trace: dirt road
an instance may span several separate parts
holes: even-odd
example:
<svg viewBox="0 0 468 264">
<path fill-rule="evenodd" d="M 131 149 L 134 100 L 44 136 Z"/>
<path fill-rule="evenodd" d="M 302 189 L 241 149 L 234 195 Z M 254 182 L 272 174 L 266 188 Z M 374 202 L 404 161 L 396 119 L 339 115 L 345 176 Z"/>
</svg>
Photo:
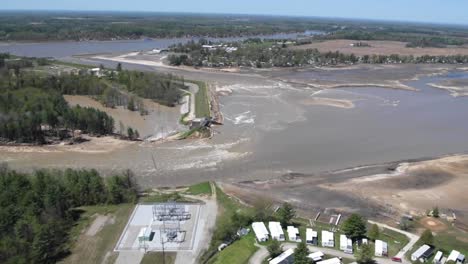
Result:
<svg viewBox="0 0 468 264">
<path fill-rule="evenodd" d="M 213 184 L 211 186 L 213 193 L 211 197 L 201 199 L 205 204 L 200 210 L 198 223 L 197 232 L 194 243 L 193 249 L 189 251 L 181 251 L 177 252 L 175 264 L 193 264 L 197 263 L 197 259 L 204 250 L 207 249 L 210 243 L 212 235 L 212 231 L 215 225 L 218 211 L 218 206 L 216 200 L 216 190 Z M 196 199 L 200 199 L 199 195 L 195 197 L 187 196 Z"/>
</svg>

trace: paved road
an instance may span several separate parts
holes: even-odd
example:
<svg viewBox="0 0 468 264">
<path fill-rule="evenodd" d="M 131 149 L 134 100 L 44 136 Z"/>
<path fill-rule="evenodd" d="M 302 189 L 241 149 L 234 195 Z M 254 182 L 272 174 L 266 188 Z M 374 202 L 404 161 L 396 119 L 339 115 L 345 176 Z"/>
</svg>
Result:
<svg viewBox="0 0 468 264">
<path fill-rule="evenodd" d="M 405 235 L 406 236 L 410 239 L 409 243 L 402 248 L 402 250 L 396 254 L 396 257 L 398 257 L 402 259 L 404 263 L 408 263 L 406 264 L 412 263 L 404 258 L 405 253 L 409 251 L 419 239 L 421 237 L 420 236 L 389 226 L 388 225 L 368 220 L 368 222 L 372 224 L 376 224 L 380 227 L 382 228 L 386 228 Z"/>
<path fill-rule="evenodd" d="M 195 238 L 194 245 L 193 249 L 189 251 L 178 251 L 176 257 L 175 264 L 193 264 L 197 263 L 197 258 L 200 257 L 201 253 L 209 247 L 216 221 L 218 211 L 218 207 L 216 197 L 216 192 L 215 185 L 210 182 L 212 190 L 212 196 L 204 198 L 199 196 L 184 195 L 190 198 L 201 200 L 205 203 L 200 211 L 197 229 L 197 233 Z"/>
</svg>

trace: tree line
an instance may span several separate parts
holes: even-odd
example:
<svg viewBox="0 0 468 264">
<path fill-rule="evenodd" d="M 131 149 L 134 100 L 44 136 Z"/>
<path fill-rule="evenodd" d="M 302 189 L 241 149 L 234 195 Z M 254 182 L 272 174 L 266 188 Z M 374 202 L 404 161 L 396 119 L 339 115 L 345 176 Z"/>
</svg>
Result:
<svg viewBox="0 0 468 264">
<path fill-rule="evenodd" d="M 22 143 L 36 143 L 45 144 L 47 136 L 53 136 L 63 139 L 69 136 L 67 131 L 79 129 L 86 133 L 98 135 L 104 135 L 113 133 L 114 125 L 114 120 L 104 112 L 93 108 L 82 107 L 78 106 L 74 107 L 69 107 L 63 96 L 56 92 L 50 91 L 46 91 L 36 88 L 24 88 L 16 90 L 3 90 L 0 94 L 0 139 Z"/>
<path fill-rule="evenodd" d="M 203 47 L 204 42 L 190 42 L 186 44 L 181 44 L 170 47 L 175 54 L 168 55 L 168 63 L 175 66 L 182 65 L 197 67 L 237 67 L 241 66 L 246 67 L 262 68 L 279 67 L 297 67 L 310 65 L 315 66 L 321 66 L 343 64 L 354 64 L 358 63 L 375 64 L 423 63 L 432 63 L 451 64 L 468 63 L 468 55 L 434 56 L 429 55 L 417 56 L 410 56 L 394 54 L 390 55 L 367 55 L 359 56 L 352 54 L 345 54 L 338 51 L 332 52 L 320 52 L 316 49 L 308 49 L 300 50 L 287 48 L 286 42 L 282 42 L 263 41 L 259 42 L 250 40 L 247 40 L 241 43 L 228 43 L 224 45 L 239 47 L 236 51 L 229 52 L 223 47 L 211 48 L 213 49 Z"/>
<path fill-rule="evenodd" d="M 0 171 L 0 263 L 55 263 L 69 253 L 69 231 L 79 217 L 79 212 L 73 208 L 86 205 L 113 204 L 135 202 L 137 198 L 137 187 L 132 173 L 128 171 L 124 173 L 103 179 L 96 170 L 76 170 L 68 169 L 64 171 L 55 171 L 41 170 L 29 174 L 16 172 L 3 166 Z"/>
</svg>

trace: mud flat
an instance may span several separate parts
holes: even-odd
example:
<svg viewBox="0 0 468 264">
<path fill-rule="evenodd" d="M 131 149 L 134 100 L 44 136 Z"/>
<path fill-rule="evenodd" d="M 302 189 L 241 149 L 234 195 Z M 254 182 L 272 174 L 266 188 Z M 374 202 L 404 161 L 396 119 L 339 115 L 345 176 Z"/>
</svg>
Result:
<svg viewBox="0 0 468 264">
<path fill-rule="evenodd" d="M 123 140 L 111 136 L 95 137 L 90 137 L 85 135 L 81 136 L 87 141 L 79 144 L 69 145 L 64 145 L 60 144 L 56 145 L 32 146 L 0 146 L 0 152 L 5 153 L 15 153 L 22 154 L 20 153 L 37 154 L 57 154 L 71 152 L 75 153 L 92 154 L 99 154 L 112 152 L 129 146 L 130 145 L 136 144 L 135 142 Z"/>
<path fill-rule="evenodd" d="M 321 89 L 328 89 L 348 87 L 374 87 L 415 91 L 419 90 L 407 82 L 414 81 L 426 76 L 435 76 L 444 74 L 457 68 L 455 65 L 422 65 L 414 64 L 392 65 L 360 65 L 330 67 L 295 69 L 276 69 L 269 72 L 264 72 L 260 74 L 279 80 L 296 84 L 301 84 L 309 87 Z"/>
<path fill-rule="evenodd" d="M 468 96 L 468 79 L 456 79 L 454 80 L 447 80 L 443 81 L 440 83 L 430 83 L 429 85 L 436 88 L 447 90 L 451 95 L 455 97 L 462 96 Z"/>
<path fill-rule="evenodd" d="M 318 105 L 336 107 L 341 108 L 350 109 L 355 107 L 354 103 L 350 100 L 338 99 L 333 98 L 315 97 L 310 97 L 312 98 L 305 99 L 299 102 L 304 105 Z"/>
<path fill-rule="evenodd" d="M 423 216 L 427 210 L 437 206 L 447 213 L 455 212 L 460 222 L 468 224 L 468 208 L 466 190 L 468 186 L 468 155 L 454 155 L 445 157 L 418 161 L 409 161 L 372 165 L 310 175 L 304 174 L 286 174 L 278 178 L 265 181 L 248 181 L 231 184 L 224 184 L 226 191 L 249 203 L 260 199 L 279 202 L 285 200 L 297 205 L 306 216 L 313 217 L 317 210 L 331 208 L 349 212 L 359 211 L 369 216 L 398 220 L 401 213 L 410 213 Z"/>
</svg>

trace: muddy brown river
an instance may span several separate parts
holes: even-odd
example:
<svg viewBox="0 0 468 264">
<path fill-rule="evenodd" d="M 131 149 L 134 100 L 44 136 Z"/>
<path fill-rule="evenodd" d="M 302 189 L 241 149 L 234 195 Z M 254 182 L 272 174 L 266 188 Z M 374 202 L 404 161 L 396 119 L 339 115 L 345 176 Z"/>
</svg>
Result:
<svg viewBox="0 0 468 264">
<path fill-rule="evenodd" d="M 406 70 L 393 67 L 379 69 L 391 75 L 393 70 L 403 84 L 419 90 L 413 91 L 367 86 L 359 87 L 342 87 L 334 89 L 322 90 L 304 84 L 324 81 L 315 70 L 296 72 L 250 73 L 244 74 L 212 72 L 198 72 L 157 68 L 124 63 L 124 67 L 145 70 L 167 71 L 184 75 L 186 79 L 199 79 L 208 81 L 221 91 L 230 91 L 230 95 L 220 97 L 221 110 L 224 116 L 224 125 L 214 128 L 215 134 L 212 139 L 177 141 L 161 143 L 138 142 L 121 146 L 104 153 L 93 153 L 63 150 L 51 152 L 37 151 L 22 152 L 0 151 L 0 160 L 17 169 L 54 168 L 72 167 L 77 168 L 95 168 L 107 174 L 129 168 L 134 171 L 142 184 L 150 186 L 183 185 L 206 180 L 238 181 L 258 179 L 270 179 L 288 172 L 311 173 L 393 161 L 460 153 L 468 151 L 468 124 L 465 117 L 468 112 L 468 98 L 451 96 L 449 92 L 427 85 L 468 75 L 465 71 L 452 69 L 437 76 L 422 75 L 418 80 L 399 76 Z M 350 108 L 320 104 L 303 103 L 310 99 L 324 98 L 350 101 L 354 107 Z M 368 69 L 362 69 L 355 72 L 342 69 L 355 83 L 365 76 L 374 74 Z M 340 77 L 340 72 L 322 75 L 329 81 Z M 430 70 L 418 71 L 414 72 L 428 74 Z M 372 83 L 376 80 L 366 80 L 362 83 Z M 110 66 L 115 65 L 112 61 L 105 63 Z M 433 72 L 442 72 L 434 66 Z M 153 155 L 156 162 L 156 170 L 152 160 Z"/>
</svg>

